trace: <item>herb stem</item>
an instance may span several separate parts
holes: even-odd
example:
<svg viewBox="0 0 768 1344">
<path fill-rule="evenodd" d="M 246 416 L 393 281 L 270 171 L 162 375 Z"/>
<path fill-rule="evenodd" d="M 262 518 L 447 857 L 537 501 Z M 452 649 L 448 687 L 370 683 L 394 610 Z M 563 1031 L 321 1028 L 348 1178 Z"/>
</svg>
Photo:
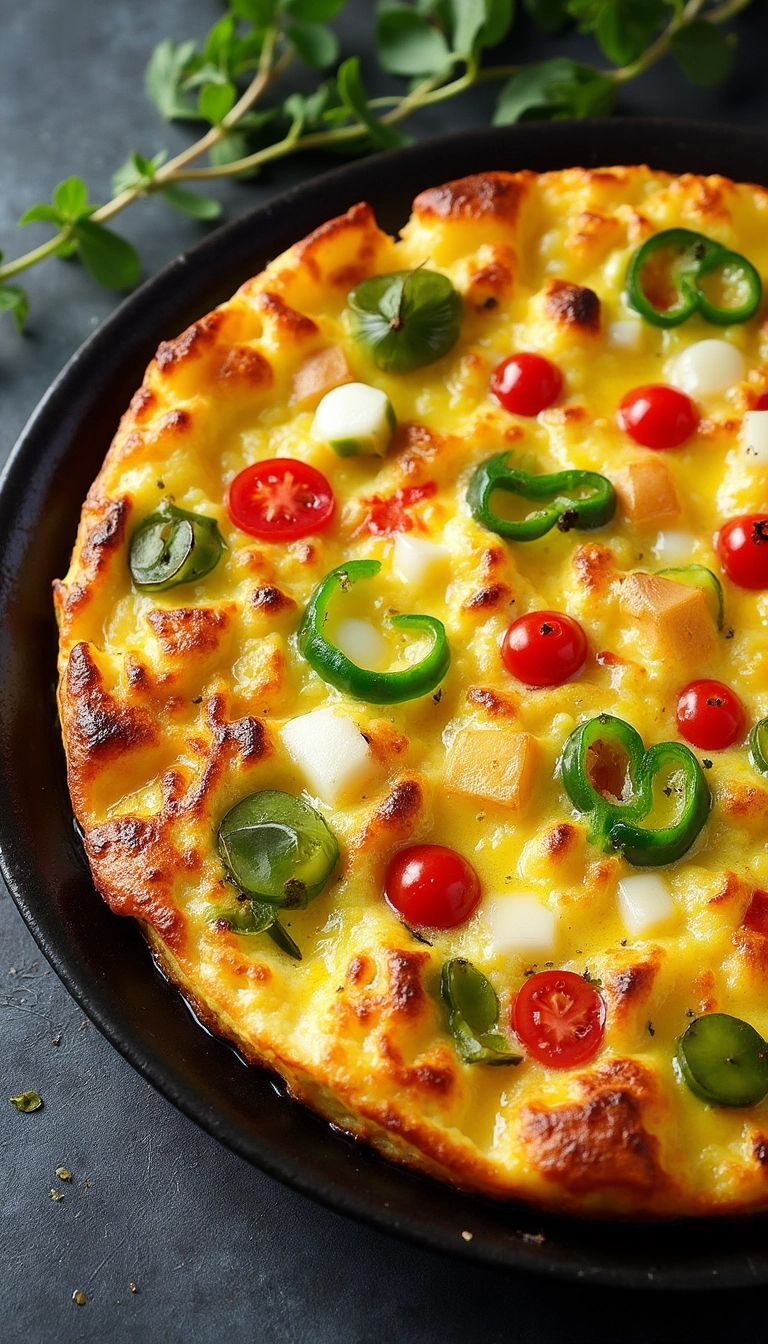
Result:
<svg viewBox="0 0 768 1344">
<path fill-rule="evenodd" d="M 641 56 L 626 66 L 606 73 L 608 78 L 619 84 L 632 80 L 652 66 L 668 52 L 671 42 L 676 33 L 696 19 L 706 0 L 688 0 L 687 4 L 674 16 L 666 28 Z M 719 22 L 715 17 L 717 10 L 708 16 L 709 21 Z M 740 5 L 744 0 L 736 0 Z"/>
</svg>

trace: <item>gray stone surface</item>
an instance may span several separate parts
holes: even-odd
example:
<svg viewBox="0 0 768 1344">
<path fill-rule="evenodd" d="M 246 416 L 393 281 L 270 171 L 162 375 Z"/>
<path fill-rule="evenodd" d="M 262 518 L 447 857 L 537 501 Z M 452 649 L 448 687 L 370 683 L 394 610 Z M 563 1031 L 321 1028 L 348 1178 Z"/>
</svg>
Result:
<svg viewBox="0 0 768 1344">
<path fill-rule="evenodd" d="M 31 940 L 4 888 L 0 890 L 0 1239 L 4 1268 L 0 1302 L 0 1341 L 74 1341 L 299 1344 L 467 1344 L 509 1341 L 700 1341 L 723 1337 L 731 1329 L 764 1337 L 762 1293 L 661 1297 L 547 1284 L 443 1259 L 342 1219 L 256 1172 L 201 1132 L 148 1086 L 83 1017 Z M 14 225 L 22 210 L 72 171 L 86 176 L 97 199 L 106 199 L 110 174 L 134 146 L 148 154 L 187 143 L 184 129 L 164 127 L 142 95 L 142 72 L 148 53 L 160 38 L 201 35 L 220 12 L 215 0 L 24 0 L 0 0 L 0 243 L 11 256 L 23 246 Z M 28 279 L 33 308 L 28 336 L 19 339 L 7 318 L 0 320 L 0 456 L 4 458 L 35 403 L 71 353 L 115 305 L 115 296 L 96 289 L 76 265 L 52 261 Z M 689 114 L 764 125 L 768 117 L 766 6 L 758 0 L 742 19 L 738 74 L 726 90 L 711 94 L 692 91 L 668 64 L 625 91 L 623 111 Z M 199 226 L 150 201 L 125 216 L 119 227 L 138 245 L 148 274 L 200 237 Z M 281 167 L 255 184 L 223 186 L 220 194 L 230 215 L 246 210 L 323 167 L 323 160 L 308 159 Z M 428 135 L 484 123 L 491 95 L 485 92 L 423 116 L 414 129 Z M 345 53 L 370 53 L 371 3 L 353 0 L 338 26 Z M 5 1098 L 32 1087 L 46 1098 L 42 1112 L 18 1115 Z M 510 60 L 543 48 L 529 33 Z M 573 34 L 562 45 L 575 55 L 588 47 Z M 45 228 L 33 225 L 23 240 L 43 241 Z M 59 1165 L 73 1173 L 71 1183 L 55 1177 Z M 75 1289 L 88 1297 L 82 1308 L 71 1301 Z"/>
</svg>

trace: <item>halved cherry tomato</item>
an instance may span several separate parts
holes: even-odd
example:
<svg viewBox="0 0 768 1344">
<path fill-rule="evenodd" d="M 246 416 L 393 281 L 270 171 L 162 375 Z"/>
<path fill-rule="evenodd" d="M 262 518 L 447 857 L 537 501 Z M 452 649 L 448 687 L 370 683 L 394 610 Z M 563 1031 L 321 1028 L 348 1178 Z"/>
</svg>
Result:
<svg viewBox="0 0 768 1344">
<path fill-rule="evenodd" d="M 585 662 L 588 648 L 586 636 L 582 627 L 575 619 L 564 613 L 553 611 L 536 611 L 520 617 L 509 626 L 502 640 L 501 649 L 502 660 L 507 670 L 530 688 L 540 688 L 560 685 L 580 671 Z"/>
<path fill-rule="evenodd" d="M 761 890 L 754 890 L 741 922 L 741 926 L 763 935 L 768 935 L 768 893 Z"/>
<path fill-rule="evenodd" d="M 710 679 L 703 679 L 690 683 L 679 695 L 676 714 L 679 732 L 689 743 L 703 750 L 720 750 L 732 745 L 743 735 L 746 717 L 744 706 L 734 691 L 723 683 Z"/>
<path fill-rule="evenodd" d="M 491 393 L 507 411 L 522 416 L 533 417 L 554 403 L 562 391 L 563 377 L 558 367 L 542 356 L 534 353 L 524 352 L 509 357 L 496 367 L 491 382 Z"/>
<path fill-rule="evenodd" d="M 431 844 L 411 846 L 395 855 L 387 867 L 384 894 L 389 904 L 409 923 L 443 929 L 453 928 L 467 920 L 478 904 L 481 892 L 479 878 L 474 868 L 464 857 L 448 847 Z"/>
<path fill-rule="evenodd" d="M 512 1013 L 512 1026 L 518 1038 L 530 1056 L 551 1068 L 568 1068 L 586 1063 L 599 1051 L 603 1039 L 606 1011 L 604 999 L 597 989 L 580 975 L 566 970 L 552 970 L 530 975 L 515 998 Z"/>
<path fill-rule="evenodd" d="M 768 391 L 767 391 L 760 394 L 753 406 L 752 409 L 757 410 L 768 410 Z"/>
<path fill-rule="evenodd" d="M 618 415 L 618 424 L 638 444 L 656 450 L 675 448 L 684 443 L 696 430 L 699 418 L 695 405 L 683 392 L 667 385 L 657 384 L 636 388 L 626 394 L 620 403 Z"/>
<path fill-rule="evenodd" d="M 729 579 L 740 587 L 751 590 L 768 589 L 768 514 L 741 515 L 726 522 L 720 530 L 717 542 L 718 556 L 723 570 Z"/>
<path fill-rule="evenodd" d="M 263 540 L 290 541 L 321 531 L 330 522 L 334 509 L 334 496 L 330 484 L 322 474 L 310 465 L 292 458 L 275 458 L 255 463 L 241 471 L 230 484 L 228 495 L 228 509 L 234 524 L 242 530 Z"/>
</svg>

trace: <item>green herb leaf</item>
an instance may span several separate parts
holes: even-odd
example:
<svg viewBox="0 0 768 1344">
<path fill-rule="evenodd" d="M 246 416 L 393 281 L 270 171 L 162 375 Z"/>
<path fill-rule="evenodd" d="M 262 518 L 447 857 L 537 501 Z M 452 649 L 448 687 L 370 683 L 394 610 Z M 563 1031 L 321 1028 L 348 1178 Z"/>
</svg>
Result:
<svg viewBox="0 0 768 1344">
<path fill-rule="evenodd" d="M 112 188 L 115 195 L 119 195 L 126 190 L 137 188 L 144 190 L 151 185 L 157 170 L 166 159 L 167 153 L 163 149 L 151 159 L 146 159 L 136 151 L 132 152 L 128 158 L 114 174 L 112 180 Z"/>
<path fill-rule="evenodd" d="M 561 32 L 569 20 L 569 0 L 524 0 L 525 7 L 539 29 L 548 35 L 555 35 Z"/>
<path fill-rule="evenodd" d="M 673 35 L 670 45 L 671 50 L 688 79 L 697 87 L 705 89 L 712 88 L 721 83 L 731 74 L 734 62 L 733 48 L 727 34 L 713 24 L 698 20 L 680 29 Z"/>
<path fill-rule="evenodd" d="M 552 60 L 528 66 L 506 83 L 500 94 L 493 120 L 494 125 L 503 125 L 536 118 L 565 118 L 607 114 L 613 109 L 614 89 L 611 80 L 592 67 L 580 65 L 566 58 L 556 58 Z"/>
<path fill-rule="evenodd" d="M 250 152 L 250 147 L 246 137 L 238 132 L 229 132 L 210 149 L 209 156 L 211 163 L 215 166 L 226 166 L 234 163 L 248 156 Z M 246 180 L 257 176 L 261 169 L 257 166 L 232 175 L 239 180 Z"/>
<path fill-rule="evenodd" d="M 175 184 L 161 188 L 159 194 L 175 209 L 198 220 L 207 221 L 219 218 L 222 213 L 221 204 L 215 199 L 181 187 Z"/>
<path fill-rule="evenodd" d="M 479 36 L 486 23 L 489 7 L 485 0 L 446 0 L 446 5 L 451 18 L 452 44 L 454 53 L 467 58 L 474 52 Z"/>
<path fill-rule="evenodd" d="M 323 70 L 335 63 L 339 55 L 339 43 L 335 33 L 320 24 L 294 22 L 287 27 L 286 34 L 303 62 L 312 69 Z"/>
<path fill-rule="evenodd" d="M 166 121 L 181 120 L 199 120 L 198 110 L 183 95 L 183 81 L 190 72 L 191 63 L 196 53 L 196 43 L 192 40 L 177 45 L 169 40 L 164 40 L 155 47 L 145 73 L 145 91 Z"/>
<path fill-rule="evenodd" d="M 276 17 L 278 5 L 277 0 L 229 0 L 230 8 L 236 16 L 255 25 L 258 29 L 264 29 L 272 25 Z"/>
<path fill-rule="evenodd" d="M 24 327 L 29 308 L 29 302 L 28 297 L 24 290 L 14 285 L 0 284 L 0 312 L 11 312 L 16 327 L 20 332 Z"/>
<path fill-rule="evenodd" d="M 383 148 L 391 148 L 403 143 L 404 137 L 393 128 L 383 124 L 376 118 L 367 106 L 367 94 L 361 77 L 359 56 L 347 59 L 340 67 L 337 76 L 339 93 L 344 105 L 367 130 L 373 143 Z"/>
<path fill-rule="evenodd" d="M 283 10 L 293 18 L 308 23 L 325 23 L 333 19 L 343 8 L 347 0 L 284 0 Z"/>
<path fill-rule="evenodd" d="M 515 11 L 514 0 L 486 0 L 486 8 L 487 14 L 485 23 L 479 34 L 479 47 L 494 47 L 503 41 L 507 35 L 513 23 Z"/>
<path fill-rule="evenodd" d="M 33 222 L 45 222 L 53 224 L 58 227 L 60 223 L 60 218 L 58 212 L 49 204 L 40 202 L 25 210 L 19 221 L 21 227 Z"/>
<path fill-rule="evenodd" d="M 629 64 L 640 56 L 651 40 L 668 9 L 667 0 L 570 0 L 569 13 L 580 20 L 581 31 L 593 31 L 604 54 L 617 65 Z"/>
<path fill-rule="evenodd" d="M 74 225 L 74 235 L 83 264 L 96 281 L 107 288 L 130 289 L 137 283 L 140 271 L 140 261 L 137 252 L 129 242 L 105 227 L 89 219 L 82 219 Z"/>
<path fill-rule="evenodd" d="M 236 18 L 231 14 L 227 14 L 217 21 L 208 32 L 203 50 L 203 60 L 223 70 L 227 71 L 236 32 Z"/>
<path fill-rule="evenodd" d="M 298 961 L 302 961 L 302 955 L 298 946 L 277 918 L 271 924 L 267 930 L 270 937 L 277 945 L 281 950 Z"/>
<path fill-rule="evenodd" d="M 216 126 L 220 125 L 234 105 L 237 97 L 237 91 L 235 85 L 229 82 L 222 84 L 206 84 L 201 90 L 198 100 L 198 107 L 201 117 Z"/>
<path fill-rule="evenodd" d="M 53 206 L 62 222 L 73 222 L 83 216 L 88 209 L 88 189 L 82 178 L 75 176 L 71 176 L 57 185 L 53 193 Z"/>
<path fill-rule="evenodd" d="M 26 1113 L 30 1113 L 40 1109 L 43 1104 L 42 1097 L 35 1091 L 30 1090 L 18 1095 L 10 1098 L 10 1103 L 19 1111 Z"/>
<path fill-rule="evenodd" d="M 449 48 L 443 33 L 412 9 L 397 5 L 379 12 L 375 39 L 379 62 L 388 73 L 411 76 L 422 76 L 441 71 L 448 66 L 450 59 Z"/>
</svg>

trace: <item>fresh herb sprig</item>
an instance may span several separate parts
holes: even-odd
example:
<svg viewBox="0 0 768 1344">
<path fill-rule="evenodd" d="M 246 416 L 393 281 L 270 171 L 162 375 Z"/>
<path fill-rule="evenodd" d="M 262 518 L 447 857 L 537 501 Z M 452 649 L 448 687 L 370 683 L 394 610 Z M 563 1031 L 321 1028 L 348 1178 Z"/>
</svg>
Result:
<svg viewBox="0 0 768 1344">
<path fill-rule="evenodd" d="M 134 247 L 106 225 L 138 200 L 157 194 L 171 207 L 205 223 L 220 217 L 220 202 L 182 184 L 254 177 L 267 164 L 304 150 L 362 153 L 395 147 L 407 140 L 399 125 L 420 109 L 456 97 L 480 82 L 502 81 L 493 119 L 497 126 L 535 118 L 563 118 L 610 114 L 619 89 L 666 55 L 672 56 L 693 84 L 709 89 L 726 78 L 732 69 L 734 36 L 723 27 L 752 0 L 521 0 L 540 30 L 555 36 L 570 22 L 592 35 L 611 69 L 557 57 L 529 65 L 485 64 L 485 56 L 510 38 L 515 20 L 514 0 L 380 0 L 375 35 L 378 60 L 385 73 L 409 80 L 405 93 L 369 97 L 357 56 L 347 59 L 310 93 L 282 91 L 282 78 L 295 63 L 321 73 L 337 65 L 339 41 L 328 24 L 343 10 L 346 0 L 228 0 L 227 12 L 212 27 L 200 49 L 194 39 L 177 44 L 165 39 L 154 49 L 146 73 L 146 92 L 165 120 L 205 124 L 205 133 L 170 160 L 164 150 L 150 158 L 134 150 L 113 176 L 113 198 L 103 206 L 90 201 L 88 187 L 80 177 L 69 177 L 55 188 L 51 201 L 34 204 L 20 217 L 20 226 L 42 221 L 54 227 L 52 238 L 5 264 L 0 250 L 0 313 L 8 311 L 21 331 L 29 309 L 28 296 L 14 278 L 51 256 L 77 256 L 98 284 L 125 291 L 136 284 L 142 265 Z"/>
</svg>

